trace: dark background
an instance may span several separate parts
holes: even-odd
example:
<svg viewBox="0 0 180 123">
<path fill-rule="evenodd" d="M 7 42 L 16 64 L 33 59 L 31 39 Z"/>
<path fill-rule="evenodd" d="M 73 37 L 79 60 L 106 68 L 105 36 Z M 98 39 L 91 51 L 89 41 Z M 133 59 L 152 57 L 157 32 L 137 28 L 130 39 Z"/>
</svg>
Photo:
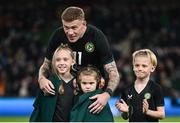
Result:
<svg viewBox="0 0 180 123">
<path fill-rule="evenodd" d="M 148 48 L 155 52 L 158 58 L 158 65 L 156 71 L 152 74 L 152 79 L 159 83 L 163 88 L 165 96 L 169 96 L 172 97 L 174 104 L 179 105 L 175 100 L 180 96 L 180 64 L 179 60 L 180 52 L 180 0 L 102 0 L 24 0 L 14 0 L 10 1 L 2 0 L 0 2 L 0 97 L 35 97 L 38 85 L 37 82 L 37 77 L 39 68 L 43 61 L 44 56 L 51 33 L 59 26 L 61 26 L 61 20 L 57 17 L 65 8 L 72 5 L 82 7 L 86 14 L 87 22 L 96 26 L 102 30 L 107 36 L 111 45 L 118 68 L 119 72 L 122 77 L 117 89 L 114 94 L 114 96 L 119 96 L 121 89 L 134 80 L 131 62 L 131 55 L 133 51 L 142 48 Z"/>
</svg>

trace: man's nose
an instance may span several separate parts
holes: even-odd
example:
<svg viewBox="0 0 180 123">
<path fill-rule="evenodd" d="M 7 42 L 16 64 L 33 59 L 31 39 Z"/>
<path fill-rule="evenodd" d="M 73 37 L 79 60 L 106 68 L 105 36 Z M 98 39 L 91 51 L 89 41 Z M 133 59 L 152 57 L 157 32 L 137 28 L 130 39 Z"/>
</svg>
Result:
<svg viewBox="0 0 180 123">
<path fill-rule="evenodd" d="M 69 35 L 71 35 L 75 32 L 71 29 L 69 29 L 68 32 Z"/>
<path fill-rule="evenodd" d="M 139 66 L 138 70 L 142 70 L 142 66 Z"/>
</svg>

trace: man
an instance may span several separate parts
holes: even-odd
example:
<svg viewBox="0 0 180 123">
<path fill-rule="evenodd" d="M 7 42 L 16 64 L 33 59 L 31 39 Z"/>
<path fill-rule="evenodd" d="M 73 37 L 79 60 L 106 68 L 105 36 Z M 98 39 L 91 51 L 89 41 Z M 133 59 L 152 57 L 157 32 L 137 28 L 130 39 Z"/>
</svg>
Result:
<svg viewBox="0 0 180 123">
<path fill-rule="evenodd" d="M 46 56 L 42 65 L 40 68 L 38 81 L 41 89 L 42 89 L 45 94 L 55 94 L 54 87 L 52 83 L 46 78 L 49 76 L 50 64 L 52 57 L 53 54 L 56 48 L 62 43 L 67 44 L 71 47 L 74 52 L 76 58 L 76 62 L 78 66 L 85 66 L 89 64 L 91 64 L 95 66 L 102 71 L 104 68 L 108 75 L 109 81 L 104 93 L 100 94 L 98 94 L 90 98 L 91 99 L 97 99 L 94 103 L 89 106 L 90 110 L 90 112 L 95 113 L 99 113 L 103 108 L 106 104 L 112 93 L 115 89 L 119 81 L 119 76 L 115 62 L 108 42 L 107 39 L 104 34 L 100 30 L 95 27 L 91 25 L 86 25 L 85 15 L 83 10 L 81 8 L 77 7 L 68 7 L 68 8 L 64 10 L 61 16 L 61 18 L 63 26 L 56 29 L 52 36 L 47 49 Z"/>
</svg>

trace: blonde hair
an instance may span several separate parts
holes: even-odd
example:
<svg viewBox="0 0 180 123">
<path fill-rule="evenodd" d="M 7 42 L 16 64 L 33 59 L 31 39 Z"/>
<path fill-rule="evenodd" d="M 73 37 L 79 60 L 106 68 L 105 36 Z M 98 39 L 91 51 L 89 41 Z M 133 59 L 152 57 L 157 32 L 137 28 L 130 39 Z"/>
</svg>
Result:
<svg viewBox="0 0 180 123">
<path fill-rule="evenodd" d="M 66 8 L 61 15 L 61 19 L 65 21 L 70 22 L 76 20 L 84 20 L 85 18 L 85 14 L 83 10 L 84 9 L 82 9 L 78 7 L 73 6 Z"/>
<path fill-rule="evenodd" d="M 55 59 L 57 52 L 59 52 L 61 50 L 65 50 L 70 52 L 70 57 L 71 55 L 72 59 L 74 59 L 74 55 L 72 49 L 66 44 L 61 44 L 55 51 L 52 58 L 52 72 L 54 72 L 58 77 L 58 73 L 57 70 L 55 66 Z"/>
<path fill-rule="evenodd" d="M 151 62 L 154 67 L 158 66 L 157 65 L 157 58 L 155 54 L 149 49 L 143 49 L 135 51 L 132 55 L 133 61 L 134 64 L 135 57 L 138 56 L 145 56 L 149 57 Z"/>
<path fill-rule="evenodd" d="M 52 72 L 55 73 L 59 78 L 57 70 L 55 66 L 55 60 L 57 52 L 62 51 L 60 50 L 65 50 L 70 52 L 70 55 L 74 61 L 74 55 L 72 49 L 66 44 L 61 44 L 55 51 L 53 55 L 52 62 Z M 64 94 L 64 86 L 62 83 L 59 88 L 59 92 L 60 94 Z M 73 70 L 73 65 L 72 68 Z M 59 79 L 61 79 L 60 77 Z"/>
</svg>

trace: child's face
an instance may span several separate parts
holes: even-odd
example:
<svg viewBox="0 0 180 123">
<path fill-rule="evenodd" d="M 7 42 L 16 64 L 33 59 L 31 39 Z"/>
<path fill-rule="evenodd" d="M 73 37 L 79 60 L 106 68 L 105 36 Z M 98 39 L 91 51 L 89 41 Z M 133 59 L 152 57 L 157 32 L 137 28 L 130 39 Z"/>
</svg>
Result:
<svg viewBox="0 0 180 123">
<path fill-rule="evenodd" d="M 152 64 L 149 57 L 147 56 L 136 56 L 134 60 L 133 67 L 134 72 L 137 78 L 140 79 L 144 79 L 150 76 L 151 72 L 153 72 L 155 68 Z"/>
<path fill-rule="evenodd" d="M 97 82 L 94 76 L 86 75 L 81 76 L 81 77 L 80 81 L 81 79 L 80 84 L 81 88 L 84 93 L 91 92 L 95 90 L 96 90 Z"/>
<path fill-rule="evenodd" d="M 55 58 L 55 67 L 57 70 L 58 74 L 62 74 L 69 73 L 71 68 L 71 65 L 75 64 L 74 63 L 74 61 L 70 54 L 70 51 L 66 50 L 61 50 L 57 52 Z"/>
</svg>

